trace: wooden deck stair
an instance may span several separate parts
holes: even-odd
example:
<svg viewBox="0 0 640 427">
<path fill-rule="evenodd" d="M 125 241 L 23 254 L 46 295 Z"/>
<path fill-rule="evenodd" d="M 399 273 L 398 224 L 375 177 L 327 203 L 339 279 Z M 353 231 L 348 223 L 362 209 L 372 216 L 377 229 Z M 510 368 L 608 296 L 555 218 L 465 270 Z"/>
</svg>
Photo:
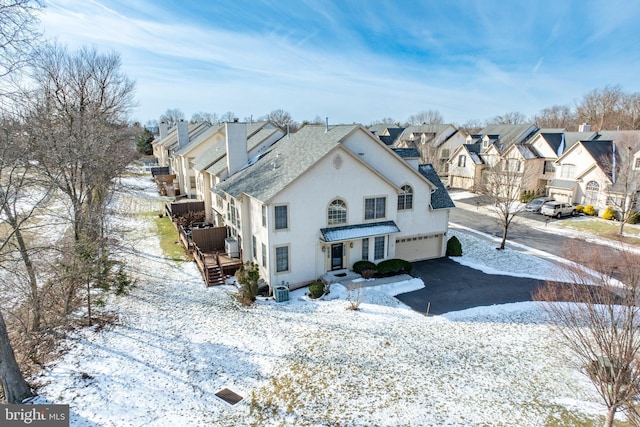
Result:
<svg viewBox="0 0 640 427">
<path fill-rule="evenodd" d="M 224 285 L 225 283 L 224 275 L 220 266 L 209 266 L 207 269 L 207 275 L 206 280 L 207 286 L 213 286 Z"/>
</svg>

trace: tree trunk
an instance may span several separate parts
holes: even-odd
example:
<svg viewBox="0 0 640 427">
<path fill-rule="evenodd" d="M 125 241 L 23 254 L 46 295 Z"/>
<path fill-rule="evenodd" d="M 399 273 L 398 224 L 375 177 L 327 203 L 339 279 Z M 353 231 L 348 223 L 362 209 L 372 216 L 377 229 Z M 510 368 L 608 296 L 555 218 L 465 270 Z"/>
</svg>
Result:
<svg viewBox="0 0 640 427">
<path fill-rule="evenodd" d="M 507 239 L 508 227 L 509 226 L 505 225 L 503 227 L 503 231 L 501 243 L 498 249 L 500 250 L 504 250 L 505 249 L 506 239 Z"/>
<path fill-rule="evenodd" d="M 29 278 L 30 293 L 31 293 L 30 297 L 32 304 L 32 310 L 33 310 L 31 323 L 30 327 L 32 331 L 36 331 L 40 329 L 41 325 L 41 316 L 42 312 L 38 284 L 34 266 L 32 262 L 22 235 L 20 228 L 15 228 L 15 236 L 19 247 L 19 251 Z"/>
<path fill-rule="evenodd" d="M 5 396 L 6 403 L 11 404 L 21 403 L 25 399 L 34 395 L 24 378 L 17 363 L 8 335 L 5 323 L 1 312 L 0 315 L 0 375 Z"/>
<path fill-rule="evenodd" d="M 28 251 L 28 249 L 23 237 L 19 222 L 13 212 L 5 205 L 2 210 L 7 217 L 7 221 L 12 228 L 14 236 L 18 245 L 19 252 L 27 273 L 29 279 L 30 293 L 30 297 L 33 312 L 31 322 L 29 326 L 32 331 L 36 331 L 40 329 L 41 323 L 41 312 L 42 314 L 40 299 L 38 284 L 34 266 Z"/>
<path fill-rule="evenodd" d="M 613 427 L 613 425 L 617 408 L 616 406 L 612 406 L 608 408 L 605 422 L 604 426 L 607 427 Z"/>
</svg>

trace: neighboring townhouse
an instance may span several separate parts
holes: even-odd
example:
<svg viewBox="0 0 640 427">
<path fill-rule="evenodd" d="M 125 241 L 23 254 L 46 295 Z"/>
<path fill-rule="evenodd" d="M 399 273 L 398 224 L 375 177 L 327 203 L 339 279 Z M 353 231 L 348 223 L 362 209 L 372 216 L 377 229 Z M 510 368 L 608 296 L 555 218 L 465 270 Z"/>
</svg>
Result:
<svg viewBox="0 0 640 427">
<path fill-rule="evenodd" d="M 317 279 L 328 272 L 351 268 L 356 261 L 365 260 L 376 262 L 396 257 L 412 261 L 445 256 L 449 211 L 454 205 L 430 165 L 422 165 L 418 170 L 393 151 L 363 126 L 355 125 L 306 125 L 297 132 L 279 140 L 262 156 L 251 160 L 239 150 L 227 153 L 230 163 L 244 163 L 248 165 L 216 185 L 214 208 L 218 217 L 224 220 L 242 251 L 243 259 L 259 264 L 261 277 L 271 285 L 289 283 L 294 289 Z M 229 122 L 230 127 L 239 126 Z"/>
<path fill-rule="evenodd" d="M 518 125 L 490 125 L 481 130 L 479 134 L 472 134 L 466 135 L 466 143 L 454 150 L 447 162 L 448 166 L 448 185 L 453 188 L 460 188 L 475 191 L 480 191 L 483 181 L 483 173 L 490 173 L 490 166 L 499 159 L 512 145 L 523 144 L 535 135 L 537 128 L 532 124 L 520 124 Z M 508 154 L 517 158 L 523 155 L 530 157 L 531 153 L 513 153 Z"/>
<path fill-rule="evenodd" d="M 448 172 L 450 154 L 466 142 L 468 136 L 465 131 L 458 130 L 453 124 L 423 124 L 425 125 L 410 126 L 405 129 L 400 136 L 394 146 L 400 148 L 416 148 L 421 156 L 421 163 L 428 163 L 433 164 L 440 176 L 446 176 Z"/>
<path fill-rule="evenodd" d="M 481 182 L 481 175 L 484 162 L 480 156 L 482 146 L 480 142 L 470 144 L 464 144 L 453 151 L 448 162 L 448 183 L 450 187 L 463 189 L 472 191 L 476 191 L 476 186 L 479 186 Z"/>
<path fill-rule="evenodd" d="M 227 124 L 222 124 L 214 135 L 204 151 L 193 160 L 192 171 L 195 177 L 196 185 L 196 197 L 205 202 L 205 212 L 207 220 L 217 225 L 224 225 L 224 219 L 215 215 L 213 204 L 215 200 L 212 196 L 211 189 L 218 183 L 229 176 L 229 172 L 234 173 L 248 164 L 243 163 L 229 164 L 227 155 L 228 147 L 240 147 L 239 149 L 248 151 L 247 162 L 265 153 L 268 148 L 285 135 L 283 130 L 269 122 L 254 122 L 247 124 L 241 123 L 232 129 L 240 129 L 244 125 L 245 132 L 240 131 L 234 132 L 227 132 Z"/>
<path fill-rule="evenodd" d="M 480 142 L 482 147 L 480 151 L 485 152 L 491 146 L 495 146 L 500 153 L 504 152 L 508 148 L 513 144 L 525 142 L 535 134 L 538 129 L 534 124 L 517 124 L 513 125 L 489 125 L 482 129 L 478 135 L 468 135 L 466 143 Z"/>
<path fill-rule="evenodd" d="M 606 169 L 605 164 L 612 162 L 614 151 L 613 140 L 592 140 L 588 141 L 579 141 L 571 147 L 555 161 L 556 171 L 555 177 L 548 185 L 548 195 L 556 200 L 576 204 L 592 205 L 596 208 L 606 206 L 606 197 L 604 189 L 612 184 L 612 176 Z"/>
<path fill-rule="evenodd" d="M 190 198 L 196 198 L 202 200 L 202 193 L 197 191 L 197 179 L 194 167 L 196 158 L 201 155 L 212 145 L 224 138 L 220 131 L 224 129 L 224 124 L 209 125 L 209 127 L 192 139 L 186 144 L 176 148 L 173 153 L 173 160 L 172 164 L 176 167 L 173 170 L 177 177 L 178 184 L 182 194 Z"/>
<path fill-rule="evenodd" d="M 210 124 L 205 122 L 201 123 L 192 123 L 182 120 L 175 125 L 170 130 L 165 122 L 160 123 L 159 127 L 160 133 L 159 138 L 152 143 L 154 156 L 158 159 L 159 166 L 169 166 L 172 173 L 176 173 L 176 164 L 174 161 L 174 152 L 182 147 L 186 146 L 192 140 L 211 126 Z"/>
<path fill-rule="evenodd" d="M 390 146 L 394 146 L 405 129 L 406 128 L 400 127 L 396 127 L 388 125 L 373 125 L 368 128 L 370 132 L 379 138 L 385 145 Z"/>
<path fill-rule="evenodd" d="M 593 205 L 601 214 L 608 205 L 618 209 L 623 203 L 637 211 L 640 171 L 640 131 L 600 131 L 591 140 L 580 141 L 572 146 L 555 162 L 556 170 L 555 178 L 548 184 L 548 194 L 558 200 L 584 205 Z"/>
</svg>

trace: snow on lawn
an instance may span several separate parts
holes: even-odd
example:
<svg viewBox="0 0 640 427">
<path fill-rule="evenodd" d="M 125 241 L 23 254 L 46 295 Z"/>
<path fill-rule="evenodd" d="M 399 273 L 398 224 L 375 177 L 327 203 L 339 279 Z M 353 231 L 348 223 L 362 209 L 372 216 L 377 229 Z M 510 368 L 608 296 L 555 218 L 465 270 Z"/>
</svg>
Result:
<svg viewBox="0 0 640 427">
<path fill-rule="evenodd" d="M 456 236 L 461 242 L 463 253 L 462 257 L 449 258 L 461 264 L 490 274 L 507 275 L 517 277 L 525 277 L 543 280 L 568 280 L 568 274 L 562 267 L 551 261 L 508 248 L 501 250 L 495 249 L 498 245 L 495 241 L 476 237 L 474 235 L 450 228 L 448 232 L 449 236 Z"/>
<path fill-rule="evenodd" d="M 360 311 L 348 311 L 347 290 L 338 284 L 332 287 L 333 300 L 310 300 L 303 289 L 291 292 L 291 301 L 282 303 L 262 299 L 252 308 L 242 308 L 233 300 L 231 286 L 205 288 L 194 262 L 176 262 L 163 258 L 150 216 L 128 216 L 130 234 L 123 236 L 137 253 L 132 262 L 140 284 L 129 296 L 109 300 L 107 308 L 119 315 L 119 323 L 100 330 L 86 329 L 73 333 L 67 341 L 68 352 L 34 380 L 44 384 L 36 401 L 70 404 L 73 426 L 276 425 L 447 425 L 451 426 L 502 425 L 537 426 L 560 420 L 571 425 L 605 413 L 587 379 L 574 368 L 570 355 L 558 344 L 542 312 L 534 302 L 472 309 L 430 318 L 409 309 L 390 295 L 423 285 L 413 280 L 379 289 L 362 288 Z M 228 387 L 245 398 L 234 407 L 217 398 L 214 393 Z"/>
</svg>

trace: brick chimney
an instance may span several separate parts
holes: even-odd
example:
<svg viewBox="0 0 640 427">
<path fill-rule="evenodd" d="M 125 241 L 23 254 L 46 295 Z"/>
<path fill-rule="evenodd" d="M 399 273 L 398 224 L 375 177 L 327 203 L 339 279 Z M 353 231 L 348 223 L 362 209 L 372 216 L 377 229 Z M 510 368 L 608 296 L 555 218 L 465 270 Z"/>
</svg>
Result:
<svg viewBox="0 0 640 427">
<path fill-rule="evenodd" d="M 248 163 L 247 132 L 246 123 L 236 121 L 232 122 L 226 122 L 225 126 L 227 161 L 228 175 L 230 176 L 241 169 L 245 165 Z"/>
</svg>

